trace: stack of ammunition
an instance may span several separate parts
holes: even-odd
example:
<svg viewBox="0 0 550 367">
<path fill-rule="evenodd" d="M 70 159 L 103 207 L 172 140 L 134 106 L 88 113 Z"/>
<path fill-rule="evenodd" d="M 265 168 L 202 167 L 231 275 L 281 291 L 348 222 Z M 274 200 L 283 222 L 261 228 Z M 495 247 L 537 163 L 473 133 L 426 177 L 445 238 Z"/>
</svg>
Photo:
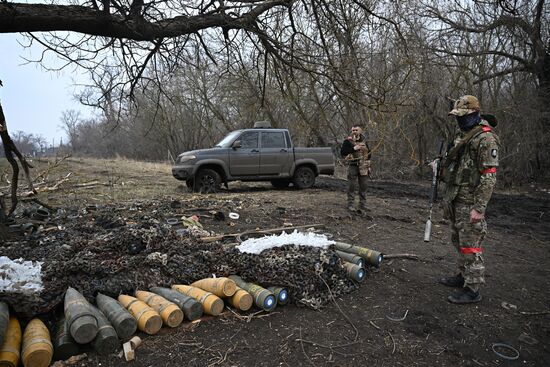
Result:
<svg viewBox="0 0 550 367">
<path fill-rule="evenodd" d="M 211 278 L 198 280 L 190 285 L 173 284 L 171 289 L 152 286 L 151 292 L 136 290 L 134 296 L 120 294 L 117 300 L 100 293 L 96 296 L 96 307 L 89 303 L 83 295 L 73 288 L 68 287 L 64 300 L 64 313 L 57 319 L 55 339 L 51 340 L 49 330 L 40 319 L 34 319 L 28 323 L 23 333 L 18 319 L 10 315 L 8 305 L 0 301 L 0 365 L 4 366 L 17 367 L 21 360 L 24 366 L 47 367 L 52 360 L 65 360 L 81 352 L 80 344 L 90 344 L 98 354 L 105 355 L 113 353 L 120 348 L 121 340 L 128 340 L 138 329 L 150 335 L 155 334 L 160 330 L 163 324 L 169 327 L 178 327 L 185 318 L 191 321 L 200 318 L 204 313 L 215 316 L 221 314 L 224 308 L 224 300 L 230 305 L 242 311 L 248 311 L 253 304 L 266 311 L 272 311 L 277 304 L 283 305 L 289 302 L 289 290 L 283 287 L 271 286 L 266 289 L 256 284 L 244 281 L 240 276 L 234 275 L 227 278 Z"/>
<path fill-rule="evenodd" d="M 334 245 L 336 249 L 335 252 L 340 257 L 343 262 L 343 266 L 347 273 L 349 278 L 359 283 L 364 281 L 366 274 L 365 265 L 379 267 L 383 259 L 383 254 L 377 251 L 366 248 L 340 242 L 336 242 Z"/>
</svg>

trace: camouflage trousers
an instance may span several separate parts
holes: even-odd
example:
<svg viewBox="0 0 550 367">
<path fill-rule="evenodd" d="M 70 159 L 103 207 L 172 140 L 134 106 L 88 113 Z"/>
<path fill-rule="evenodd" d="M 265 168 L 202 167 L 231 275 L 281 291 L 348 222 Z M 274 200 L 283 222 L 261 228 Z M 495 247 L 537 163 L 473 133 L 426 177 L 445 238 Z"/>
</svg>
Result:
<svg viewBox="0 0 550 367">
<path fill-rule="evenodd" d="M 458 254 L 458 268 L 465 280 L 465 285 L 474 291 L 478 291 L 481 284 L 485 283 L 484 276 L 485 270 L 483 254 L 481 246 L 487 231 L 487 225 L 485 219 L 477 223 L 470 223 L 470 214 L 471 206 L 466 204 L 456 203 L 456 202 L 447 206 L 447 215 L 450 220 L 451 234 L 451 242 L 456 249 Z"/>
<path fill-rule="evenodd" d="M 367 184 L 368 176 L 364 175 L 360 175 L 359 166 L 357 165 L 350 164 L 348 168 L 348 177 L 347 175 L 348 183 L 347 200 L 348 206 L 353 206 L 355 201 L 355 191 L 357 191 L 357 186 L 359 189 L 359 209 L 366 209 L 366 196 Z"/>
</svg>

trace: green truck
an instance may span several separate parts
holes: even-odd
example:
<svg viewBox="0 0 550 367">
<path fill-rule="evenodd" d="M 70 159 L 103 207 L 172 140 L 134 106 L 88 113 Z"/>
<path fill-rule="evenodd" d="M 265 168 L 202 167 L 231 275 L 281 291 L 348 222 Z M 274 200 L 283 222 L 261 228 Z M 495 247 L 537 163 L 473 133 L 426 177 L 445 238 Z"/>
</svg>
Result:
<svg viewBox="0 0 550 367">
<path fill-rule="evenodd" d="M 263 123 L 256 123 L 254 128 L 238 130 L 231 132 L 212 148 L 189 151 L 179 154 L 172 168 L 172 174 L 176 179 L 185 181 L 188 187 L 194 191 L 207 193 L 218 191 L 222 183 L 227 187 L 229 181 L 270 181 L 275 188 L 284 188 L 292 184 L 299 189 L 305 189 L 313 186 L 318 175 L 323 174 L 330 175 L 334 174 L 334 155 L 330 147 L 320 147 L 306 148 L 294 147 L 288 130 L 272 128 Z"/>
</svg>

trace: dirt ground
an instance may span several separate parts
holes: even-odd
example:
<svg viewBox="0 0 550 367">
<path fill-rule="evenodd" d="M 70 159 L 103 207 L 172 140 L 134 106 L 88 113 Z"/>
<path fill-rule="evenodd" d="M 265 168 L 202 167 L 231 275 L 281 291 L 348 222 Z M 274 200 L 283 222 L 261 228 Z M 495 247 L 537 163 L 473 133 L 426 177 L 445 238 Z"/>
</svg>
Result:
<svg viewBox="0 0 550 367">
<path fill-rule="evenodd" d="M 372 269 L 358 290 L 338 297 L 318 311 L 295 304 L 277 308 L 274 312 L 237 314 L 228 311 L 218 318 L 206 317 L 197 323 L 183 325 L 175 329 L 163 329 L 155 336 L 141 335 L 145 340 L 137 352 L 133 366 L 266 366 L 311 365 L 352 366 L 364 363 L 377 366 L 550 366 L 550 192 L 534 189 L 511 193 L 497 192 L 489 205 L 487 216 L 489 231 L 484 248 L 486 263 L 486 285 L 482 288 L 483 301 L 477 305 L 457 306 L 445 300 L 452 290 L 436 283 L 439 277 L 455 273 L 455 257 L 448 240 L 448 230 L 437 207 L 434 213 L 435 222 L 431 243 L 422 242 L 424 223 L 428 212 L 427 185 L 373 180 L 369 184 L 367 217 L 350 216 L 345 208 L 345 180 L 321 176 L 313 189 L 300 191 L 292 189 L 276 190 L 267 183 L 233 183 L 221 193 L 204 196 L 189 193 L 183 185 L 171 177 L 168 166 L 117 160 L 92 160 L 70 159 L 48 169 L 46 188 L 73 171 L 69 180 L 60 185 L 61 189 L 39 194 L 42 200 L 56 207 L 84 207 L 91 204 L 125 205 L 134 201 L 150 200 L 169 203 L 176 200 L 189 207 L 208 201 L 214 206 L 229 202 L 238 202 L 239 220 L 221 222 L 209 217 L 200 217 L 204 228 L 217 233 L 232 233 L 250 229 L 321 223 L 332 238 L 378 250 L 386 254 L 418 254 L 419 260 L 397 259 L 385 260 L 379 269 Z M 127 364 L 116 355 L 103 357 L 90 353 L 80 366 L 119 366 Z M 516 353 L 493 344 L 505 343 L 519 351 L 519 358 L 510 361 L 498 355 L 494 351 L 511 356 Z M 36 172 L 47 169 L 47 162 L 37 162 Z"/>
</svg>

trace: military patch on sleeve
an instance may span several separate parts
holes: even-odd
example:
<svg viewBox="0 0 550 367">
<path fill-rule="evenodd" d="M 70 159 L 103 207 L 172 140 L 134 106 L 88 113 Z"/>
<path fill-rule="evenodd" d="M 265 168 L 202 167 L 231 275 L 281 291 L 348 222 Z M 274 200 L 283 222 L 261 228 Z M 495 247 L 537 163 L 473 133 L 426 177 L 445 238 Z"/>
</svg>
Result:
<svg viewBox="0 0 550 367">
<path fill-rule="evenodd" d="M 491 152 L 491 156 L 494 158 L 496 158 L 498 153 L 498 150 L 496 149 L 492 149 Z"/>
</svg>

